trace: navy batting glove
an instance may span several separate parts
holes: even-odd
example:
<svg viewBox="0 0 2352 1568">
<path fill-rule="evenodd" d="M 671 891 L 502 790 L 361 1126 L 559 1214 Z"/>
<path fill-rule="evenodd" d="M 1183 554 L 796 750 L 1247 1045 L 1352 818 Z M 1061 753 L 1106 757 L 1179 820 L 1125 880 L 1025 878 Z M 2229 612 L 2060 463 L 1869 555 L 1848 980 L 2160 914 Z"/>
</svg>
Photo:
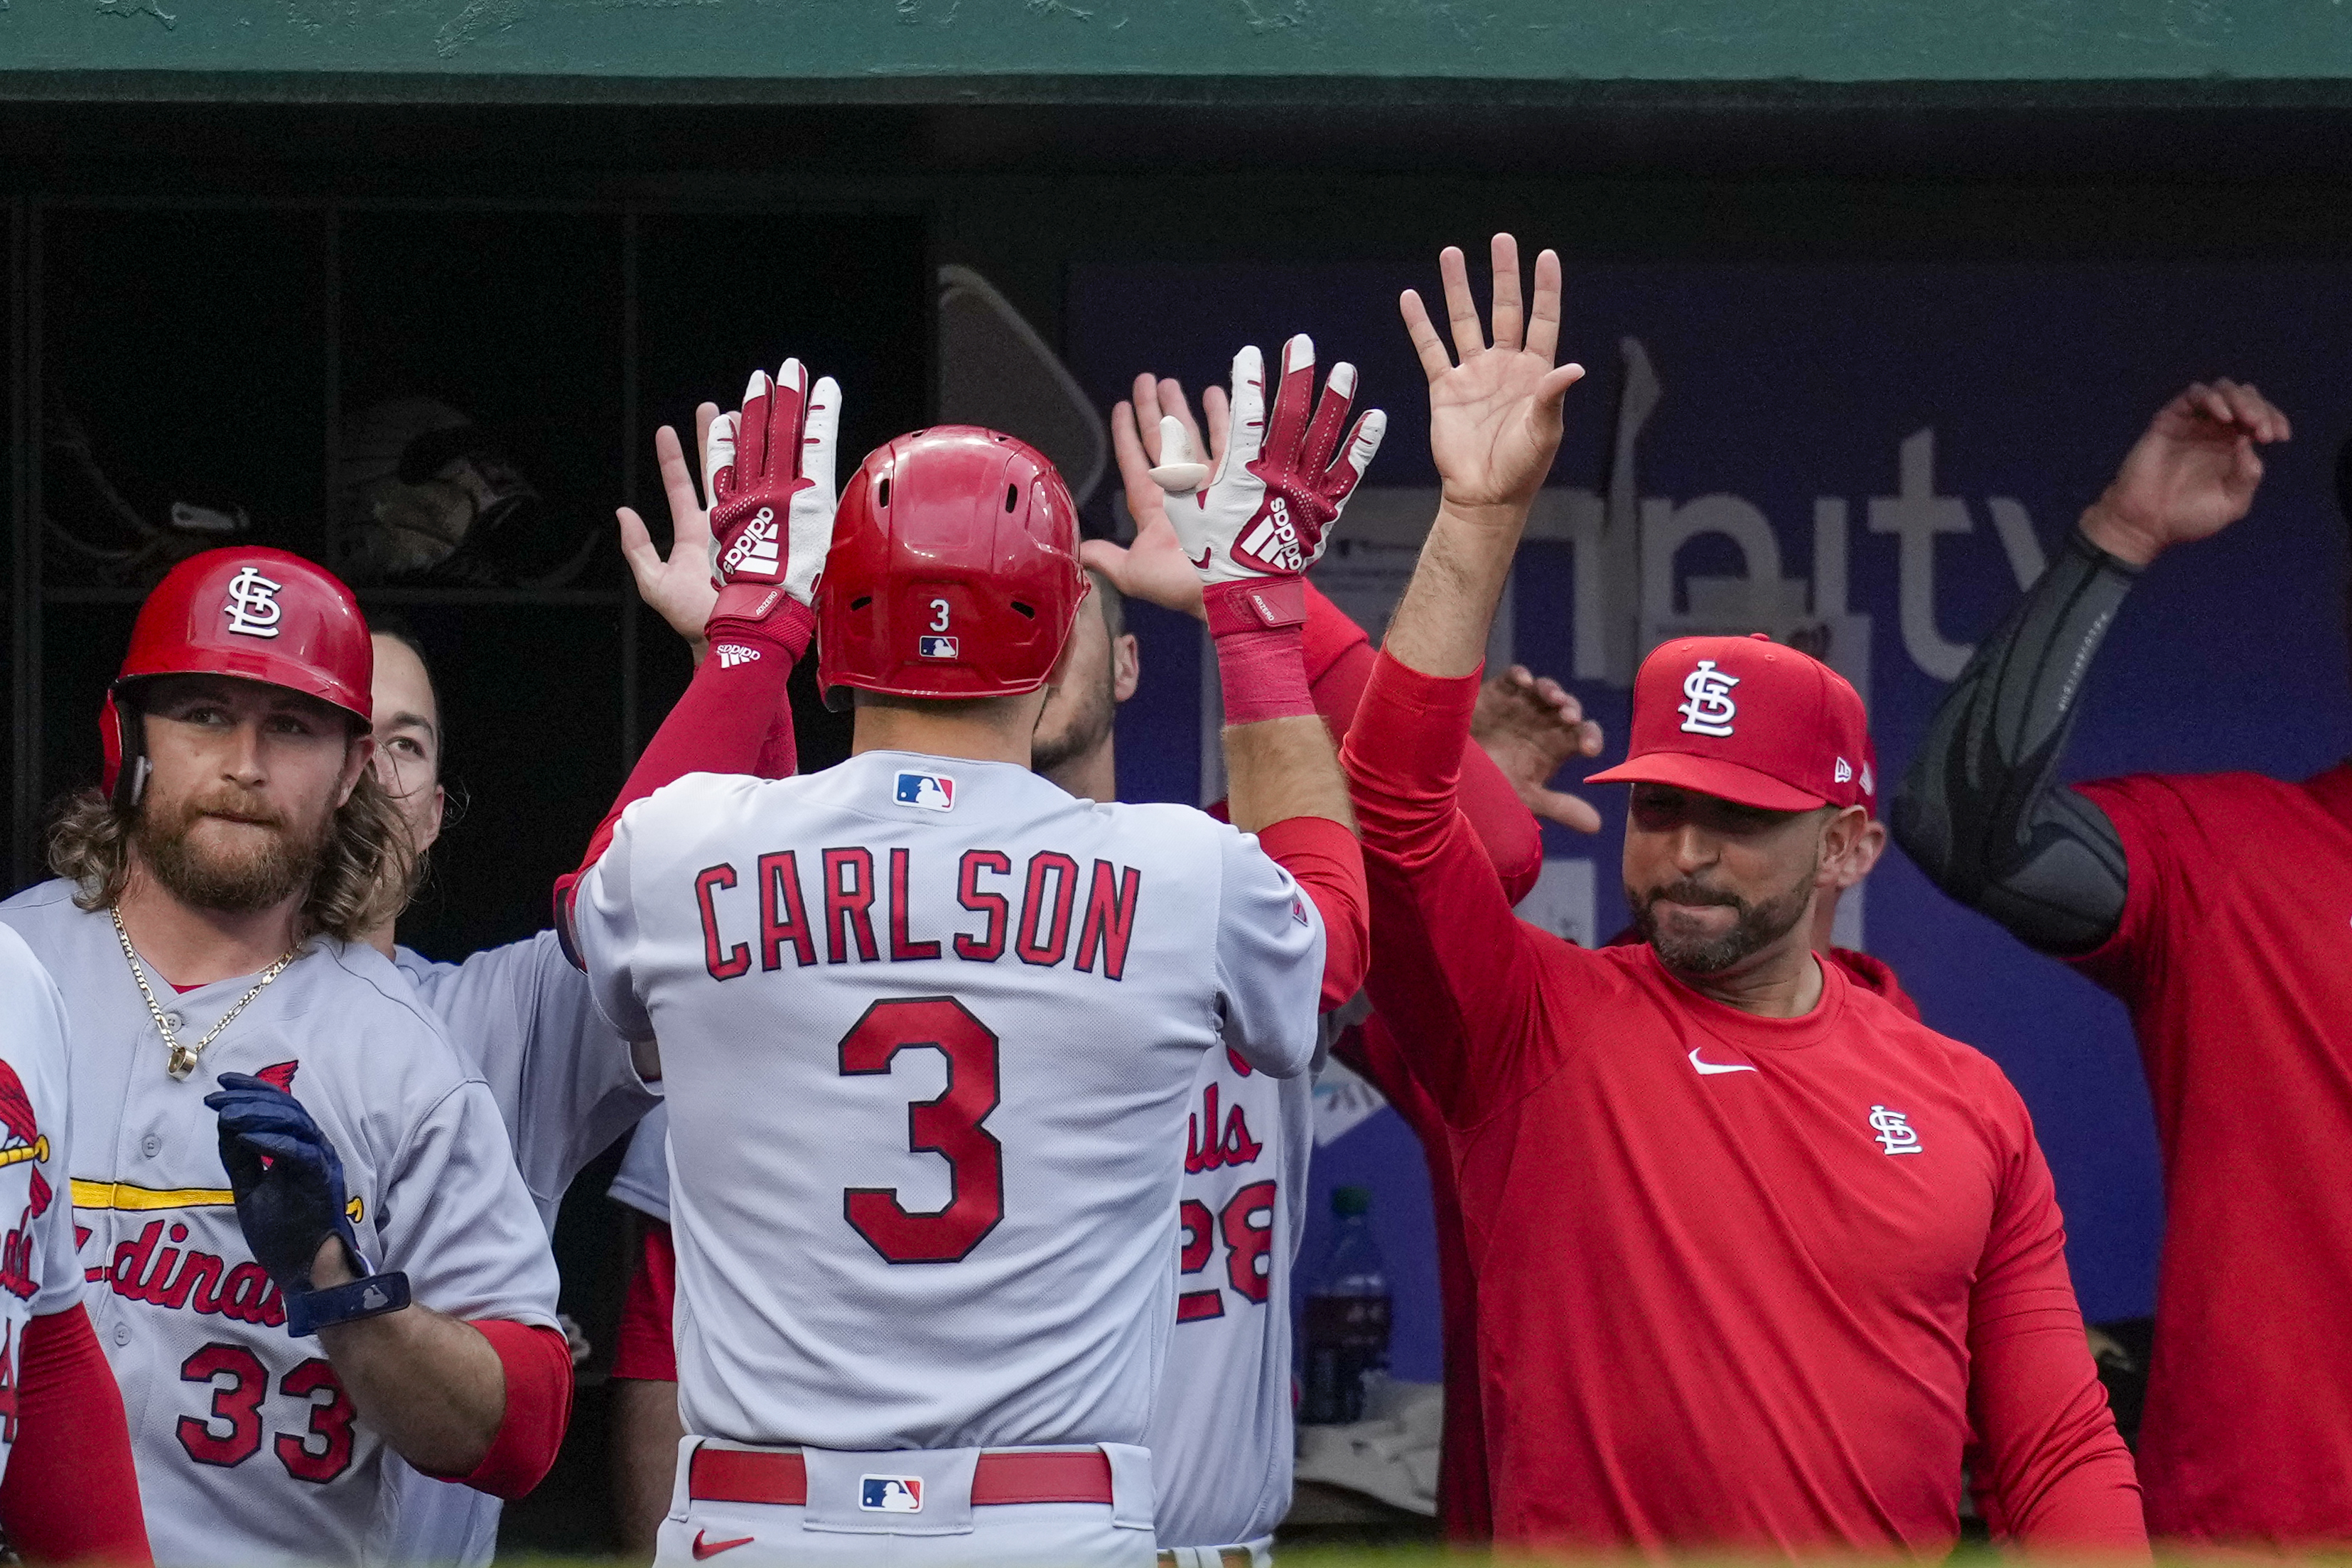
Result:
<svg viewBox="0 0 2352 1568">
<path fill-rule="evenodd" d="M 354 1272 L 367 1273 L 348 1210 L 343 1172 L 333 1145 L 291 1093 L 247 1074 L 224 1073 L 204 1103 L 218 1113 L 221 1160 L 229 1176 L 240 1225 L 255 1257 L 288 1298 L 311 1290 L 315 1258 L 329 1235 L 341 1239 Z"/>
</svg>

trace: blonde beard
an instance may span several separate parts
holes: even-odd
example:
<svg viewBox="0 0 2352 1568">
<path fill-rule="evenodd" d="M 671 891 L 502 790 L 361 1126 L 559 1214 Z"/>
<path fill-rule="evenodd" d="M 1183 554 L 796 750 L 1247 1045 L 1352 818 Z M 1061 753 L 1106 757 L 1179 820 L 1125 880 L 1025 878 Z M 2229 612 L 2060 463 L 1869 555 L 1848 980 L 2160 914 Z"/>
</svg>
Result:
<svg viewBox="0 0 2352 1568">
<path fill-rule="evenodd" d="M 243 802 L 215 799 L 187 800 L 161 814 L 151 800 L 140 812 L 131 838 L 142 863 L 168 893 L 190 907 L 236 914 L 257 913 L 308 893 L 319 872 L 332 823 L 331 813 L 321 817 L 305 840 L 282 818 L 262 825 L 270 835 L 265 845 L 243 853 L 204 848 L 195 832 L 209 810 L 247 809 Z"/>
</svg>

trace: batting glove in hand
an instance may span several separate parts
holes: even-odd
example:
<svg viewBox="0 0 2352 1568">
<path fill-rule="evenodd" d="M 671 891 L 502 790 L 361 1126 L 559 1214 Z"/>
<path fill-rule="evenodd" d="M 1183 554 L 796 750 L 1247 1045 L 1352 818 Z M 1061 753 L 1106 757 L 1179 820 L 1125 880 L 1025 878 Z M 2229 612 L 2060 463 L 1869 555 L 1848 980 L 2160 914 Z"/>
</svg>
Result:
<svg viewBox="0 0 2352 1568">
<path fill-rule="evenodd" d="M 772 381 L 763 371 L 751 375 L 740 411 L 714 419 L 705 440 L 704 470 L 711 488 L 712 581 L 719 595 L 709 625 L 730 620 L 759 623 L 787 598 L 810 607 L 829 547 L 837 499 L 835 475 L 840 391 L 832 378 L 821 379 L 812 391 L 804 365 L 789 358 Z"/>
<path fill-rule="evenodd" d="M 247 1073 L 224 1073 L 204 1103 L 219 1114 L 218 1140 L 222 1162 L 229 1176 L 240 1226 L 257 1260 L 289 1299 L 312 1290 L 312 1267 L 328 1236 L 341 1238 L 355 1272 L 369 1272 L 349 1215 L 343 1171 L 334 1145 L 292 1094 Z"/>
<path fill-rule="evenodd" d="M 1205 585 L 1300 577 L 1319 559 L 1344 506 L 1376 453 L 1385 429 L 1385 413 L 1372 409 L 1360 417 L 1342 445 L 1340 434 L 1352 407 L 1358 372 L 1349 362 L 1335 365 L 1313 413 L 1315 361 L 1312 340 L 1301 333 L 1284 344 L 1281 384 L 1268 420 L 1262 354 L 1255 346 L 1243 348 L 1233 361 L 1229 446 L 1214 477 L 1192 454 L 1181 422 L 1164 416 L 1160 426 L 1162 462 L 1150 475 L 1169 495 L 1168 516 Z"/>
</svg>

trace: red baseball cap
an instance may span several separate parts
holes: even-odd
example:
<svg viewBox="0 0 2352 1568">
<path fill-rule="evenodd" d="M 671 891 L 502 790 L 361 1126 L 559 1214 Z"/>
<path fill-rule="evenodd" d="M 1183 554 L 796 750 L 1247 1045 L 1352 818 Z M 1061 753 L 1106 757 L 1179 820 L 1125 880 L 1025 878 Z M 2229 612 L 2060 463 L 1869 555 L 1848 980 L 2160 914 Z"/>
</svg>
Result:
<svg viewBox="0 0 2352 1568">
<path fill-rule="evenodd" d="M 1874 792 L 1862 787 L 1866 772 L 1875 785 L 1864 706 L 1850 684 L 1821 661 L 1757 632 L 1747 637 L 1691 637 L 1663 643 L 1643 662 L 1633 692 L 1630 753 L 1624 764 L 1588 777 L 1588 782 L 1650 782 L 1675 786 L 1761 810 L 1787 810 L 1874 804 Z"/>
</svg>

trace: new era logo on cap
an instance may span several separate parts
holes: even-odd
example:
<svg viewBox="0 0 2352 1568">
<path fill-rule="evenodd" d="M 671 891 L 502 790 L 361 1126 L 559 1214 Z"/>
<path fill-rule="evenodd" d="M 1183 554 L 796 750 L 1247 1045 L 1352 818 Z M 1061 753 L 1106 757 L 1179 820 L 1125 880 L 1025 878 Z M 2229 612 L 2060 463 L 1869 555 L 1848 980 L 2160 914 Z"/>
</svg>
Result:
<svg viewBox="0 0 2352 1568">
<path fill-rule="evenodd" d="M 862 1511 L 898 1513 L 917 1513 L 922 1510 L 922 1479 L 915 1476 L 866 1474 L 860 1477 L 859 1506 Z"/>
<path fill-rule="evenodd" d="M 1643 782 L 1672 786 L 1766 810 L 1794 810 L 1870 803 L 1866 786 L 1858 789 L 1855 759 L 1868 757 L 1867 718 L 1860 697 L 1842 675 L 1808 653 L 1757 635 L 1747 637 L 1690 637 L 1662 643 L 1643 661 L 1635 681 L 1627 761 L 1590 777 L 1591 782 Z"/>
<path fill-rule="evenodd" d="M 903 771 L 896 775 L 895 800 L 897 803 L 945 812 L 953 809 L 956 781 L 950 777 Z"/>
</svg>

